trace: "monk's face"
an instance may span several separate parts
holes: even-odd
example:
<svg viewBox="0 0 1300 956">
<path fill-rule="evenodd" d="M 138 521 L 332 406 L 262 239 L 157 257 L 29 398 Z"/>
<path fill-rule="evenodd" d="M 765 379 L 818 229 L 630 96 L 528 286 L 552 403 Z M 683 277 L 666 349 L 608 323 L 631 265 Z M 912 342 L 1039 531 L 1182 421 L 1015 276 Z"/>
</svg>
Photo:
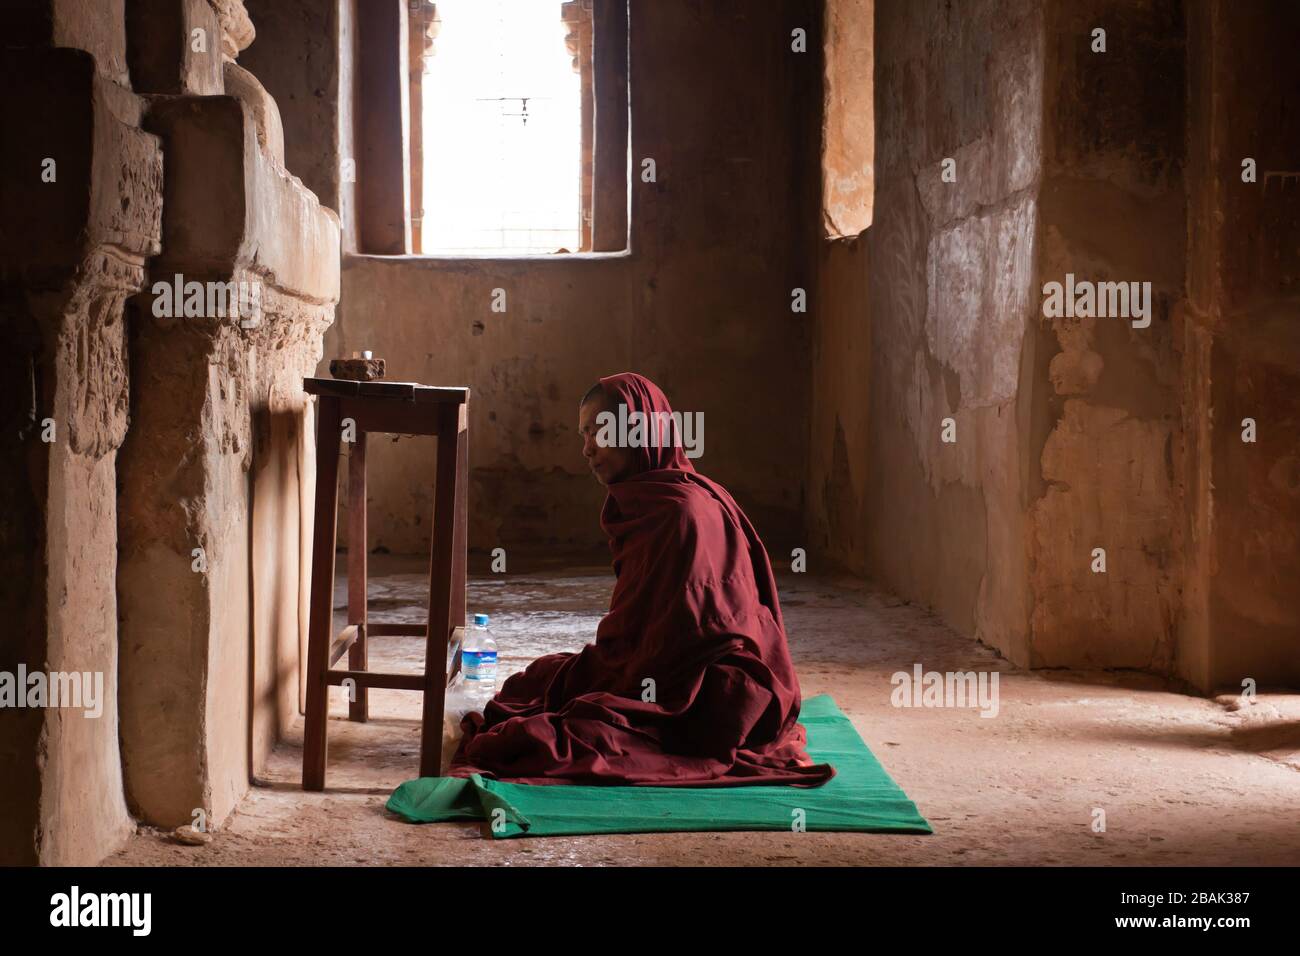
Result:
<svg viewBox="0 0 1300 956">
<path fill-rule="evenodd" d="M 592 473 L 601 484 L 608 485 L 629 476 L 634 466 L 633 450 L 612 445 L 602 447 L 596 439 L 601 427 L 596 417 L 605 409 L 605 402 L 594 400 L 581 405 L 579 412 L 579 433 L 583 441 L 583 454 Z"/>
</svg>

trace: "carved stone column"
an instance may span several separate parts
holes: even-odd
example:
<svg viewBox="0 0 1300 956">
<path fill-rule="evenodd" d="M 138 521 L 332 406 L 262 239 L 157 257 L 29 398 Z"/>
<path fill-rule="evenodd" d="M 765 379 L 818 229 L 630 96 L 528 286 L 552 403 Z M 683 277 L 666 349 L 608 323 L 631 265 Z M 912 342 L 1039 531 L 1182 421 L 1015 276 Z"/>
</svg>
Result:
<svg viewBox="0 0 1300 956">
<path fill-rule="evenodd" d="M 190 823 L 201 810 L 208 825 L 219 825 L 234 806 L 300 704 L 299 657 L 304 635 L 313 466 L 310 406 L 299 385 L 320 359 L 322 333 L 332 320 L 339 289 L 339 218 L 284 167 L 281 123 L 274 99 L 233 59 L 254 35 L 240 0 L 213 0 L 224 61 L 221 95 L 150 95 L 145 124 L 164 144 L 165 178 L 161 254 L 151 263 L 149 288 L 133 302 L 131 354 L 135 375 L 131 427 L 121 462 L 122 749 L 126 788 L 131 808 L 148 822 L 169 826 Z M 166 61 L 192 53 L 154 49 L 148 55 Z M 223 301 L 211 293 L 224 289 L 237 293 Z M 153 42 L 179 43 L 174 33 Z"/>
<path fill-rule="evenodd" d="M 140 101 L 127 88 L 121 0 L 49 0 L 24 4 L 8 23 L 7 49 L 0 53 L 0 122 L 10 133 L 0 154 L 0 324 L 7 346 L 0 355 L 0 482 L 7 499 L 0 513 L 0 611 L 7 633 L 0 645 L 0 670 L 83 675 L 82 690 L 96 696 L 93 707 L 18 706 L 0 718 L 0 776 L 4 809 L 0 816 L 0 864 L 93 865 L 133 831 L 123 796 L 119 748 L 115 568 L 118 538 L 115 481 L 117 455 L 128 425 L 128 371 L 123 302 L 144 284 L 146 258 L 159 250 L 162 162 L 156 138 L 140 129 Z"/>
</svg>

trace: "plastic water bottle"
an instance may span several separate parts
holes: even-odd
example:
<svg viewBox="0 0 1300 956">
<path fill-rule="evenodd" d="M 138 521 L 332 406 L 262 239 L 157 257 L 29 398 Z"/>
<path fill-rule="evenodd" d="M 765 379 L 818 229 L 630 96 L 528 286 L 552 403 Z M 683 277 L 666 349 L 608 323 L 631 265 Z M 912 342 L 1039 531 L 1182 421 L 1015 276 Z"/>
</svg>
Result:
<svg viewBox="0 0 1300 956">
<path fill-rule="evenodd" d="M 464 693 L 479 711 L 495 693 L 497 663 L 497 647 L 488 628 L 489 618 L 487 614 L 474 614 L 473 626 L 468 632 L 461 650 L 462 670 L 464 678 Z"/>
<path fill-rule="evenodd" d="M 459 668 L 445 690 L 445 714 L 458 724 L 467 711 L 472 709 L 466 700 L 464 691 L 465 679 L 463 669 Z M 453 643 L 448 648 L 447 671 L 450 672 L 463 645 L 468 628 L 460 627 L 453 631 Z"/>
</svg>

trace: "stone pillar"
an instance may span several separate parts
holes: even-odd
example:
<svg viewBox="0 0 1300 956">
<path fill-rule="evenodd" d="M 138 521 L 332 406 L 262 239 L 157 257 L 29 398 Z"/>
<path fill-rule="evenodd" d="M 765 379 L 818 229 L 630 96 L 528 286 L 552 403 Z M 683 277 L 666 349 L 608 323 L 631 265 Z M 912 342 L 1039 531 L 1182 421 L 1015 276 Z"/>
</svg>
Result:
<svg viewBox="0 0 1300 956">
<path fill-rule="evenodd" d="M 1295 437 L 1300 429 L 1300 311 L 1300 128 L 1278 119 L 1300 111 L 1300 81 L 1292 64 L 1300 13 L 1294 4 L 1276 1 L 1244 5 L 1210 0 L 1187 6 L 1188 136 L 1186 174 L 1188 261 L 1182 344 L 1184 359 L 1182 409 L 1186 520 L 1184 608 L 1177 647 L 1177 674 L 1201 689 L 1240 693 L 1247 678 L 1259 686 L 1300 684 L 1300 605 L 1293 596 L 1300 571 L 1300 461 Z"/>
<path fill-rule="evenodd" d="M 98 697 L 94 707 L 7 708 L 0 720 L 0 780 L 5 793 L 0 821 L 0 864 L 88 865 L 114 850 L 133 829 L 122 794 L 118 727 L 115 466 L 127 424 L 128 384 L 123 302 L 143 284 L 145 258 L 158 251 L 162 163 L 156 138 L 140 129 L 140 102 L 127 88 L 121 0 L 49 0 L 20 4 L 0 59 L 0 122 L 11 134 L 0 154 L 0 320 L 7 346 L 0 361 L 0 416 L 5 446 L 0 465 L 7 501 L 0 518 L 0 614 L 6 622 L 6 639 L 0 642 L 0 669 L 89 674 L 83 687 Z"/>
<path fill-rule="evenodd" d="M 359 252 L 368 254 L 403 255 L 410 252 L 410 125 L 407 16 L 405 0 L 359 0 L 359 100 L 357 112 Z"/>
<path fill-rule="evenodd" d="M 628 21 L 626 0 L 593 0 L 593 92 L 594 102 L 593 161 L 591 195 L 591 251 L 621 251 L 628 247 L 629 156 L 628 147 Z"/>
<path fill-rule="evenodd" d="M 133 301 L 131 355 L 137 375 L 132 404 L 132 428 L 123 449 L 120 481 L 123 770 L 129 806 L 147 822 L 167 826 L 189 823 L 201 809 L 209 826 L 221 824 L 300 704 L 299 657 L 305 635 L 306 543 L 313 475 L 310 408 L 299 384 L 315 367 L 338 294 L 339 219 L 283 167 L 283 132 L 275 102 L 232 57 L 252 40 L 252 29 L 238 2 L 212 3 L 222 27 L 223 95 L 152 95 L 144 124 L 163 141 L 165 184 L 161 254 L 151 264 L 148 291 Z"/>
</svg>

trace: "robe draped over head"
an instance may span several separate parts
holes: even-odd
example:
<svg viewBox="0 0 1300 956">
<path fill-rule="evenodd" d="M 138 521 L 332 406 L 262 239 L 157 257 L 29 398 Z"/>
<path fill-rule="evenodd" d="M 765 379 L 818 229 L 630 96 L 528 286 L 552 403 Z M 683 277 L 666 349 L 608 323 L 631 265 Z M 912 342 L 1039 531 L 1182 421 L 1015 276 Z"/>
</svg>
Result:
<svg viewBox="0 0 1300 956">
<path fill-rule="evenodd" d="M 535 784 L 592 784 L 668 786 L 821 785 L 836 774 L 830 764 L 813 764 L 806 752 L 805 730 L 797 721 L 801 703 L 799 684 L 789 654 L 776 585 L 766 551 L 745 514 L 721 485 L 697 473 L 680 446 L 636 448 L 632 474 L 608 485 L 600 522 L 610 541 L 616 580 L 609 611 L 597 628 L 596 640 L 578 652 L 545 655 L 505 681 L 481 714 L 473 711 L 461 721 L 465 733 L 448 772 Z M 656 385 L 637 373 L 620 373 L 599 380 L 611 402 L 645 414 L 672 413 L 666 397 Z"/>
</svg>

